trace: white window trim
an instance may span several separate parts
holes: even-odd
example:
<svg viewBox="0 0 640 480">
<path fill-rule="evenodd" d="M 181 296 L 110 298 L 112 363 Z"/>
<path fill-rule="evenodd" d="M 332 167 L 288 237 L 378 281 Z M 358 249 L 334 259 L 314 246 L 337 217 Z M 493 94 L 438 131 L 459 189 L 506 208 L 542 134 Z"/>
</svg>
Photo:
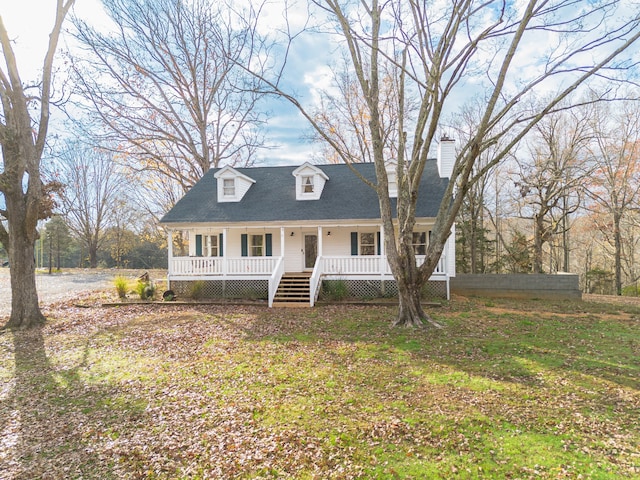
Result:
<svg viewBox="0 0 640 480">
<path fill-rule="evenodd" d="M 358 236 L 358 256 L 375 256 L 377 253 L 377 237 L 376 232 L 360 232 Z M 364 244 L 362 240 L 364 235 L 373 235 L 373 243 L 368 243 Z M 373 253 L 367 254 L 363 253 L 363 247 L 373 247 Z"/>
<path fill-rule="evenodd" d="M 301 189 L 302 187 L 301 195 L 315 195 L 315 183 L 316 185 L 315 176 L 317 175 L 302 175 L 301 178 Z M 307 187 L 310 187 L 310 191 L 307 191 Z"/>
<path fill-rule="evenodd" d="M 235 178 L 224 178 L 222 179 L 223 187 L 223 197 L 228 198 L 235 198 L 236 196 L 236 183 Z M 228 188 L 232 189 L 230 193 L 228 193 Z M 226 184 L 230 183 L 231 185 L 229 186 Z"/>
<path fill-rule="evenodd" d="M 266 240 L 264 234 L 249 234 L 248 243 L 248 257 L 266 257 Z M 260 245 L 254 245 L 253 241 L 255 237 L 261 239 Z M 255 255 L 254 253 L 254 248 L 261 248 L 261 255 Z"/>
<path fill-rule="evenodd" d="M 204 235 L 205 240 L 203 249 L 206 253 L 208 257 L 219 257 L 219 239 L 218 235 Z M 212 240 L 215 240 L 215 247 L 213 244 Z M 215 248 L 215 256 L 213 253 Z"/>
</svg>

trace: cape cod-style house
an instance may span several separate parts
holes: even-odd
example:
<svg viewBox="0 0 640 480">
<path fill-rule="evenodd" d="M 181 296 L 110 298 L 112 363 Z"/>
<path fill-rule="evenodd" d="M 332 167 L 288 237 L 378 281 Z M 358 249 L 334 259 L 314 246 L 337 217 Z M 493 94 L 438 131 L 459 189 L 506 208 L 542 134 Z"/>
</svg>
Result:
<svg viewBox="0 0 640 480">
<path fill-rule="evenodd" d="M 208 171 L 159 222 L 169 231 L 168 254 L 168 287 L 179 296 L 193 294 L 196 287 L 202 297 L 247 297 L 268 299 L 269 306 L 294 304 L 314 306 L 323 283 L 340 282 L 354 296 L 373 298 L 397 293 L 384 250 L 384 237 L 376 193 L 343 164 L 316 165 L 305 163 L 299 166 L 240 168 L 225 167 Z M 427 162 L 420 187 L 414 235 L 414 246 L 418 262 L 422 260 L 429 240 L 429 233 L 447 185 L 454 159 L 454 141 L 442 139 L 438 148 L 438 158 Z M 429 282 L 431 292 L 449 298 L 449 277 L 455 276 L 455 236 L 451 235 L 440 262 Z M 353 166 L 365 177 L 375 182 L 374 164 L 361 163 Z M 390 170 L 390 197 L 396 197 L 393 174 Z"/>
</svg>

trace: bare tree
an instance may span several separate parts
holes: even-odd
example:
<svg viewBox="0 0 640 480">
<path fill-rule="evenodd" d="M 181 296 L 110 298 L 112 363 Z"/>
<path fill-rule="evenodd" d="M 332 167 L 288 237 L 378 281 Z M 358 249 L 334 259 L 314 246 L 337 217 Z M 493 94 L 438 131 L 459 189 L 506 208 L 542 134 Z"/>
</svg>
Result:
<svg viewBox="0 0 640 480">
<path fill-rule="evenodd" d="M 60 181 L 65 184 L 65 188 L 61 194 L 62 204 L 69 228 L 87 247 L 90 268 L 96 268 L 98 261 L 98 251 L 103 240 L 103 232 L 118 215 L 118 202 L 124 198 L 124 187 L 125 178 L 119 170 L 119 166 L 114 161 L 112 152 L 72 142 L 60 154 L 57 174 Z"/>
<path fill-rule="evenodd" d="M 514 182 L 520 202 L 521 216 L 528 216 L 533 222 L 534 240 L 533 273 L 543 273 L 543 249 L 556 235 L 562 235 L 565 240 L 570 226 L 569 217 L 582 206 L 585 184 L 591 172 L 587 158 L 587 147 L 593 136 L 590 123 L 591 109 L 583 107 L 548 115 L 536 125 L 525 141 L 528 154 L 522 153 L 516 160 L 517 166 Z M 569 258 L 565 249 L 565 259 Z"/>
<path fill-rule="evenodd" d="M 496 180 L 496 170 L 495 166 L 488 168 L 483 176 L 470 187 L 464 199 L 456 220 L 456 245 L 461 254 L 456 256 L 456 263 L 464 268 L 461 270 L 470 273 L 486 273 L 489 269 L 489 248 L 498 249 L 498 224 L 497 203 L 495 215 L 491 215 L 489 203 L 490 199 L 490 190 Z M 476 98 L 464 105 L 459 113 L 453 116 L 452 129 L 456 136 L 463 144 L 475 134 L 476 126 L 484 112 L 484 101 L 479 98 Z M 488 163 L 492 162 L 494 152 L 500 148 L 497 143 L 481 154 L 474 167 L 474 171 L 483 170 Z M 489 224 L 491 219 L 497 235 L 493 241 L 489 239 Z M 499 262 L 496 256 L 495 266 L 496 270 Z M 495 197 L 499 194 L 498 189 L 494 190 Z"/>
<path fill-rule="evenodd" d="M 0 145 L 2 149 L 2 171 L 0 175 L 0 192 L 4 199 L 0 213 L 0 217 L 6 219 L 7 227 L 0 221 L 0 240 L 7 250 L 9 258 L 12 296 L 12 310 L 6 328 L 26 328 L 43 323 L 45 319 L 39 308 L 35 277 L 35 242 L 38 237 L 37 221 L 50 215 L 50 206 L 44 205 L 42 200 L 47 197 L 47 189 L 41 178 L 40 167 L 49 125 L 53 61 L 63 22 L 75 0 L 57 0 L 54 24 L 50 34 L 48 46 L 42 65 L 42 78 L 34 93 L 29 93 L 21 79 L 11 39 L 0 16 L 0 43 L 6 67 L 0 69 L 0 99 L 2 107 L 0 114 Z"/>
<path fill-rule="evenodd" d="M 71 238 L 68 226 L 60 215 L 55 215 L 45 224 L 45 240 L 47 244 L 48 254 L 48 270 L 50 275 L 53 270 L 54 256 L 55 254 L 55 261 L 56 269 L 59 270 L 62 268 L 62 256 L 69 248 L 71 242 Z"/>
<path fill-rule="evenodd" d="M 600 105 L 592 119 L 596 136 L 591 148 L 595 169 L 587 190 L 591 201 L 590 210 L 603 213 L 607 221 L 599 224 L 599 228 L 613 248 L 614 261 L 615 289 L 619 296 L 622 292 L 622 275 L 623 239 L 622 226 L 625 219 L 638 205 L 640 198 L 640 110 L 636 101 L 625 101 L 613 108 L 607 105 Z"/>
<path fill-rule="evenodd" d="M 614 61 L 640 38 L 638 7 L 624 15 L 616 9 L 629 6 L 616 1 L 532 0 L 523 2 L 456 0 L 444 3 L 427 0 L 359 1 L 318 0 L 313 2 L 333 24 L 330 32 L 337 32 L 337 48 L 343 48 L 361 97 L 366 105 L 367 130 L 355 145 L 367 143 L 368 152 L 376 167 L 377 182 L 368 184 L 377 192 L 385 237 L 385 249 L 399 292 L 399 309 L 396 323 L 400 325 L 421 325 L 428 319 L 420 303 L 420 290 L 437 265 L 462 202 L 469 189 L 509 152 L 542 118 L 560 107 L 567 96 L 597 74 L 613 77 L 615 70 L 629 67 L 628 63 Z M 474 134 L 460 144 L 450 181 L 435 222 L 425 261 L 418 268 L 413 251 L 412 240 L 420 179 L 441 126 L 443 114 L 473 87 L 482 90 L 485 106 Z M 343 161 L 349 164 L 362 155 L 362 149 L 351 149 L 352 142 L 340 141 L 341 129 L 328 129 L 314 115 L 314 106 L 304 105 L 301 98 L 283 88 L 278 79 L 263 79 L 271 90 L 292 102 Z M 538 109 L 526 111 L 515 107 L 537 92 L 561 83 L 565 87 Z M 388 152 L 396 152 L 398 196 L 395 218 L 389 195 L 386 167 Z M 387 97 L 382 82 L 389 77 L 396 79 L 398 95 L 392 99 L 397 120 L 394 135 L 385 119 Z M 507 137 L 483 168 L 475 168 L 482 154 Z M 537 41 L 539 56 L 532 59 L 531 50 L 524 51 L 529 41 Z M 407 108 L 408 102 L 417 102 L 417 110 Z"/>
<path fill-rule="evenodd" d="M 257 35 L 250 22 L 256 13 L 251 10 L 243 12 L 244 24 L 237 23 L 228 4 L 211 0 L 197 0 L 190 2 L 179 0 L 102 0 L 105 10 L 116 27 L 106 34 L 76 18 L 76 36 L 85 51 L 74 58 L 74 70 L 82 105 L 99 116 L 109 145 L 117 145 L 123 160 L 136 171 L 144 173 L 145 179 L 168 178 L 185 192 L 211 168 L 223 164 L 251 164 L 256 152 L 264 144 L 261 127 L 267 117 L 258 107 L 262 96 L 255 87 L 255 80 L 235 64 L 249 65 L 256 54 Z"/>
</svg>

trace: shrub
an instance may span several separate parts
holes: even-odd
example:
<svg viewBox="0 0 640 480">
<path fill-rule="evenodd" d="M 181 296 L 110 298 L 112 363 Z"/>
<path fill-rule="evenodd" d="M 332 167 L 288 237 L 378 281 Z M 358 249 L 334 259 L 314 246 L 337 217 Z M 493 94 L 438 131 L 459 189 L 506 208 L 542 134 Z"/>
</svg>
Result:
<svg viewBox="0 0 640 480">
<path fill-rule="evenodd" d="M 138 281 L 136 288 L 136 292 L 140 297 L 140 299 L 144 300 L 153 298 L 155 291 L 155 287 L 150 282 Z"/>
<path fill-rule="evenodd" d="M 332 280 L 323 282 L 323 289 L 324 295 L 328 300 L 338 301 L 343 300 L 349 296 L 348 288 L 346 282 L 343 280 Z"/>
<path fill-rule="evenodd" d="M 117 276 L 114 280 L 114 285 L 119 298 L 125 298 L 129 288 L 129 280 L 125 277 L 121 276 Z"/>
<path fill-rule="evenodd" d="M 200 280 L 198 280 L 191 283 L 189 288 L 189 292 L 188 296 L 193 299 L 198 299 L 202 297 L 205 285 L 204 281 Z"/>
</svg>

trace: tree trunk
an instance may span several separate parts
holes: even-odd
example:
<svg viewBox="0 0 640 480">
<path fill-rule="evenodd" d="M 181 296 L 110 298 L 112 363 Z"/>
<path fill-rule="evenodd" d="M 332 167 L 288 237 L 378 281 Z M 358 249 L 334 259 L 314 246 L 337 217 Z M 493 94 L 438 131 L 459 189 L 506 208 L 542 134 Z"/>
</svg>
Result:
<svg viewBox="0 0 640 480">
<path fill-rule="evenodd" d="M 30 328 L 45 323 L 45 317 L 40 311 L 36 287 L 35 266 L 35 250 L 34 243 L 23 239 L 32 237 L 25 232 L 23 234 L 23 227 L 14 227 L 20 224 L 12 220 L 13 228 L 9 229 L 10 246 L 8 251 L 10 266 L 10 273 L 12 300 L 11 316 L 5 328 Z"/>
<path fill-rule="evenodd" d="M 421 288 L 417 288 L 416 284 L 411 284 L 411 282 L 397 281 L 399 305 L 398 316 L 395 322 L 394 326 L 419 327 L 423 327 L 429 319 L 422 308 L 421 301 Z"/>
<path fill-rule="evenodd" d="M 470 268 L 470 273 L 474 274 L 477 273 L 477 235 L 477 227 L 478 229 L 477 221 L 474 210 L 472 208 L 471 212 L 470 227 L 470 261 L 471 259 Z"/>
<path fill-rule="evenodd" d="M 534 216 L 535 227 L 534 228 L 534 250 L 533 273 L 543 273 L 543 262 L 542 258 L 543 254 L 544 217 L 539 214 Z"/>
<path fill-rule="evenodd" d="M 90 243 L 88 247 L 89 253 L 89 267 L 93 269 L 97 268 L 98 263 L 97 256 L 97 245 L 94 243 Z"/>
<path fill-rule="evenodd" d="M 416 327 L 424 327 L 428 325 L 438 328 L 442 327 L 432 320 L 424 311 L 421 304 L 421 293 L 424 282 L 420 275 L 420 271 L 415 264 L 415 257 L 408 250 L 414 247 L 405 244 L 400 247 L 404 255 L 395 258 L 392 262 L 398 262 L 400 269 L 400 274 L 394 274 L 397 283 L 399 305 L 398 316 L 393 326 Z M 397 273 L 399 269 L 395 269 Z"/>
<path fill-rule="evenodd" d="M 622 294 L 622 266 L 621 262 L 622 252 L 622 241 L 620 227 L 621 220 L 620 215 L 616 212 L 614 212 L 614 226 L 613 224 L 614 232 L 614 245 L 615 251 L 614 255 L 615 265 L 615 287 L 616 295 L 621 296 Z"/>
</svg>

